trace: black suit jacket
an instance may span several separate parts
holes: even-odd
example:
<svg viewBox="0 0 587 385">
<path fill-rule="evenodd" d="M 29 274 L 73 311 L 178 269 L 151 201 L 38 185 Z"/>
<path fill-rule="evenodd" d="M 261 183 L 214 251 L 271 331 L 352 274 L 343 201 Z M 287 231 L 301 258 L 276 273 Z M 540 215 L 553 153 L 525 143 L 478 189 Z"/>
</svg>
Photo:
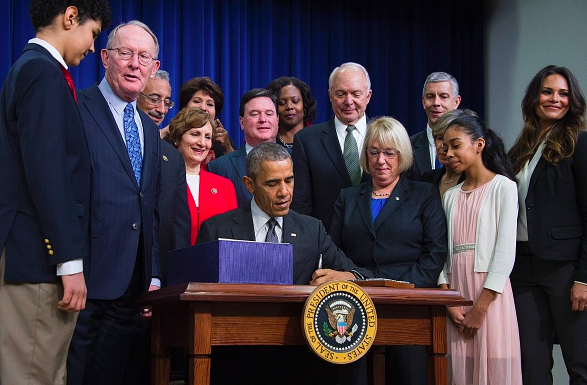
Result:
<svg viewBox="0 0 587 385">
<path fill-rule="evenodd" d="M 320 221 L 314 218 L 299 214 L 292 210 L 283 219 L 283 243 L 289 243 L 293 245 L 293 284 L 308 284 L 314 271 L 317 267 L 320 254 L 323 258 L 323 268 L 345 271 L 355 270 L 368 277 L 373 276 L 365 269 L 361 269 L 354 265 L 334 244 Z M 213 217 L 203 222 L 197 238 L 197 244 L 212 241 L 221 238 L 255 241 L 255 237 L 250 204 L 239 208 Z"/>
<path fill-rule="evenodd" d="M 56 282 L 56 264 L 88 256 L 88 233 L 90 194 L 90 160 L 86 140 L 77 106 L 58 63 L 46 49 L 37 44 L 27 44 L 21 56 L 12 67 L 5 81 L 0 98 L 0 206 L 0 248 L 6 247 L 6 260 L 5 281 L 10 282 Z"/>
<path fill-rule="evenodd" d="M 144 150 L 141 183 L 138 187 L 131 165 L 125 143 L 106 100 L 97 86 L 78 92 L 79 107 L 88 141 L 92 166 L 91 190 L 90 257 L 84 265 L 89 299 L 117 299 L 128 289 L 136 262 L 141 264 L 143 287 L 146 291 L 152 276 L 161 277 L 160 271 L 156 216 L 157 196 L 160 173 L 160 140 L 158 128 L 152 120 L 138 109 L 144 132 Z"/>
<path fill-rule="evenodd" d="M 159 223 L 158 230 L 162 284 L 166 286 L 167 258 L 167 251 L 190 246 L 190 237 L 191 221 L 189 209 L 187 201 L 187 192 L 185 162 L 180 152 L 165 140 L 160 140 L 161 152 L 161 184 L 158 203 L 159 207 Z"/>
<path fill-rule="evenodd" d="M 430 159 L 430 154 L 428 138 L 426 133 L 427 127 L 426 129 L 410 137 L 413 153 L 413 162 L 412 167 L 406 174 L 407 177 L 412 180 L 420 181 L 423 174 L 427 171 L 432 170 L 432 167 Z"/>
<path fill-rule="evenodd" d="M 436 187 L 428 183 L 410 181 L 402 176 L 373 224 L 371 209 L 371 183 L 366 183 L 342 190 L 335 206 L 335 213 L 330 233 L 333 240 L 355 264 L 370 271 L 373 276 L 408 281 L 418 287 L 436 287 L 438 277 L 445 263 L 447 248 L 447 232 L 445 215 Z"/>
<path fill-rule="evenodd" d="M 527 196 L 525 201 L 527 217 L 529 244 L 531 252 L 537 257 L 547 260 L 576 261 L 578 268 L 575 275 L 575 280 L 582 282 L 587 282 L 587 133 L 583 132 L 579 136 L 573 156 L 562 161 L 557 165 L 553 165 L 541 157 L 531 177 Z"/>
<path fill-rule="evenodd" d="M 334 211 L 334 204 L 340 192 L 344 188 L 352 186 L 352 182 L 348 173 L 334 124 L 334 118 L 327 122 L 305 128 L 294 135 L 294 143 L 292 156 L 294 169 L 295 183 L 292 208 L 302 214 L 310 215 L 322 221 L 326 229 L 330 228 Z M 370 180 L 370 175 L 363 171 L 362 182 Z"/>
<path fill-rule="evenodd" d="M 212 173 L 222 176 L 230 180 L 234 185 L 237 197 L 237 202 L 238 208 L 249 204 L 252 198 L 252 194 L 246 190 L 242 179 L 246 174 L 246 155 L 245 143 L 239 149 L 216 159 L 207 165 L 207 170 Z"/>
</svg>

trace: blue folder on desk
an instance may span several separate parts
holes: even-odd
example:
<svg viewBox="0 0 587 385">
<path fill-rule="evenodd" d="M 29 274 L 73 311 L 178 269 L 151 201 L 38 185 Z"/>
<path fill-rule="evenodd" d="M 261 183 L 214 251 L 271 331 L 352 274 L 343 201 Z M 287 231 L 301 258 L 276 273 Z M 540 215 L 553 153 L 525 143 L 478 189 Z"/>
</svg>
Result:
<svg viewBox="0 0 587 385">
<path fill-rule="evenodd" d="M 293 245 L 285 243 L 271 243 L 221 239 L 219 240 L 200 244 L 186 248 L 174 250 L 168 253 L 168 286 L 190 282 L 235 283 L 282 284 L 293 285 Z"/>
</svg>

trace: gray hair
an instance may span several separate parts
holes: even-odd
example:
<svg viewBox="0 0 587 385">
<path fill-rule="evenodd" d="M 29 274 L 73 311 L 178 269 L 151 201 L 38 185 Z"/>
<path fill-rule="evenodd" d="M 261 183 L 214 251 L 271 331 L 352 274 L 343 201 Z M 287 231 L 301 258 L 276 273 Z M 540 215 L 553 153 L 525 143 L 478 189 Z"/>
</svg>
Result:
<svg viewBox="0 0 587 385">
<path fill-rule="evenodd" d="M 157 60 L 159 52 L 159 46 L 158 39 L 152 31 L 147 25 L 140 21 L 136 20 L 132 20 L 126 23 L 122 23 L 117 26 L 109 33 L 106 46 L 106 49 L 110 49 L 113 48 L 115 36 L 119 29 L 125 26 L 132 25 L 138 26 L 146 31 L 153 38 L 155 45 L 155 52 L 154 59 Z"/>
<path fill-rule="evenodd" d="M 278 144 L 273 142 L 265 142 L 267 143 L 262 143 L 254 147 L 246 156 L 246 170 L 247 176 L 254 180 L 255 180 L 257 176 L 261 172 L 262 162 L 267 161 L 282 161 L 288 159 L 291 161 L 291 157 L 289 153 L 285 148 Z"/>
<path fill-rule="evenodd" d="M 332 86 L 333 80 L 336 73 L 341 70 L 349 68 L 352 69 L 362 71 L 366 79 L 367 90 L 368 92 L 371 88 L 371 83 L 369 75 L 366 69 L 361 65 L 357 63 L 351 62 L 348 62 L 344 63 L 340 66 L 335 68 L 331 73 L 328 80 L 329 90 Z"/>
<path fill-rule="evenodd" d="M 476 112 L 468 109 L 456 109 L 447 112 L 438 118 L 436 122 L 435 126 L 432 130 L 432 134 L 434 138 L 443 135 L 454 120 L 462 116 L 473 116 L 478 117 Z"/>
<path fill-rule="evenodd" d="M 449 74 L 445 72 L 432 72 L 426 79 L 423 88 L 422 95 L 424 98 L 425 94 L 426 84 L 430 83 L 441 82 L 449 81 L 451 85 L 453 93 L 453 98 L 456 98 L 459 94 L 459 86 L 456 78 Z"/>
<path fill-rule="evenodd" d="M 155 72 L 154 78 L 162 79 L 163 80 L 170 81 L 170 76 L 168 72 L 164 70 L 157 70 L 156 74 Z"/>
</svg>

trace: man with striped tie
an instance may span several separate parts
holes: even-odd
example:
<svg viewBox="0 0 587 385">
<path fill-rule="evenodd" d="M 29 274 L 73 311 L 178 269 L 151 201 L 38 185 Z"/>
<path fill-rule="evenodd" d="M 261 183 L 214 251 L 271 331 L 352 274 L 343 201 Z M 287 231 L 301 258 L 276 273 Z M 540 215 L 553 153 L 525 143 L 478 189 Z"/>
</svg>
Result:
<svg viewBox="0 0 587 385">
<path fill-rule="evenodd" d="M 328 231 L 334 212 L 334 204 L 342 189 L 369 180 L 369 175 L 362 170 L 359 164 L 359 160 L 366 132 L 367 122 L 365 111 L 372 95 L 371 84 L 368 72 L 361 64 L 348 62 L 334 69 L 330 75 L 328 92 L 335 117 L 327 122 L 305 128 L 295 135 L 292 155 L 296 180 L 296 189 L 293 199 L 292 208 L 300 213 L 312 216 L 322 221 Z"/>
</svg>

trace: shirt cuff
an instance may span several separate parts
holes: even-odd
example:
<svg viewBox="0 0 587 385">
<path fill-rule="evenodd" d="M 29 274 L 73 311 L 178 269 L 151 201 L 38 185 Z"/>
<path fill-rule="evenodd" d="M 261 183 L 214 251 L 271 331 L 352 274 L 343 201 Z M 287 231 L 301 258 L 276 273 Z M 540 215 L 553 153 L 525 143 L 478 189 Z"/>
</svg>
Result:
<svg viewBox="0 0 587 385">
<path fill-rule="evenodd" d="M 150 284 L 152 286 L 156 286 L 160 288 L 161 288 L 161 280 L 158 278 L 153 277 Z"/>
<path fill-rule="evenodd" d="M 587 283 L 586 283 L 579 281 L 575 281 L 573 282 L 578 283 L 583 285 L 587 285 Z"/>
<path fill-rule="evenodd" d="M 76 274 L 82 272 L 83 272 L 83 258 L 73 260 L 66 262 L 57 264 L 57 268 L 56 272 L 57 276 L 70 275 Z"/>
</svg>

